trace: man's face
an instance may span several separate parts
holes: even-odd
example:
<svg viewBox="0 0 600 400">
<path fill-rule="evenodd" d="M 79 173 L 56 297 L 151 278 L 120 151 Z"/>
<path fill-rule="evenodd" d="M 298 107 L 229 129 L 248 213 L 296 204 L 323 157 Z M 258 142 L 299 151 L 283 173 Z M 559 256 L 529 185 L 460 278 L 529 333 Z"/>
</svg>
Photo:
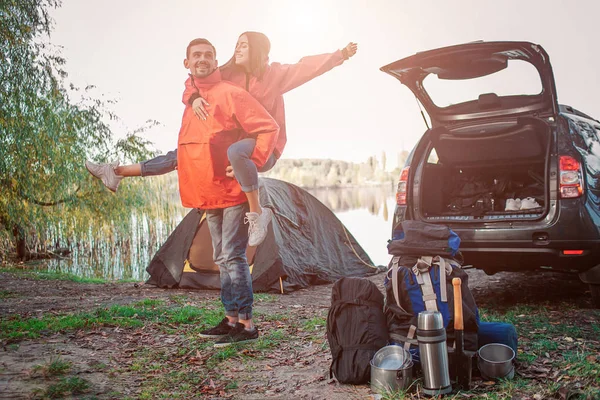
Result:
<svg viewBox="0 0 600 400">
<path fill-rule="evenodd" d="M 189 55 L 184 61 L 185 68 L 189 69 L 192 75 L 198 78 L 204 78 L 214 72 L 218 65 L 212 46 L 205 44 L 198 44 L 192 46 L 189 50 Z"/>
</svg>

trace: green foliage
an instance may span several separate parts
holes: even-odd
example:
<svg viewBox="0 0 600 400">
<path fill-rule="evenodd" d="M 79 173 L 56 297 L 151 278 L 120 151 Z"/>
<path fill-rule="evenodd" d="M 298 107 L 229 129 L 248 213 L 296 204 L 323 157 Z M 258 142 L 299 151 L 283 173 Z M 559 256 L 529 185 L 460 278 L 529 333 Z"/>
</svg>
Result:
<svg viewBox="0 0 600 400">
<path fill-rule="evenodd" d="M 81 90 L 67 83 L 66 60 L 62 58 L 58 49 L 48 42 L 52 26 L 48 11 L 61 5 L 59 0 L 11 0 L 0 3 L 0 186 L 0 253 L 6 253 L 12 239 L 17 244 L 28 238 L 27 246 L 32 250 L 44 248 L 46 241 L 52 240 L 55 244 L 60 237 L 75 231 L 84 232 L 89 229 L 90 221 L 125 225 L 131 218 L 129 208 L 143 201 L 131 185 L 117 196 L 113 196 L 88 174 L 84 166 L 85 159 L 104 161 L 116 158 L 125 161 L 149 157 L 148 142 L 137 135 L 157 123 L 152 122 L 119 140 L 115 140 L 110 124 L 118 119 L 108 108 L 110 101 L 106 102 L 92 96 L 93 86 Z"/>
</svg>

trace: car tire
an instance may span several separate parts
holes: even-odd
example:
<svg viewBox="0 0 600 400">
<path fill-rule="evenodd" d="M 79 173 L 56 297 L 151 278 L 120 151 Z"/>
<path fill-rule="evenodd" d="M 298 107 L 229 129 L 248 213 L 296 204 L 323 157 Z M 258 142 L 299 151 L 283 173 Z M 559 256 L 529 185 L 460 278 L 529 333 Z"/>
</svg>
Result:
<svg viewBox="0 0 600 400">
<path fill-rule="evenodd" d="M 600 284 L 589 284 L 591 295 L 592 303 L 592 307 L 600 309 Z"/>
</svg>

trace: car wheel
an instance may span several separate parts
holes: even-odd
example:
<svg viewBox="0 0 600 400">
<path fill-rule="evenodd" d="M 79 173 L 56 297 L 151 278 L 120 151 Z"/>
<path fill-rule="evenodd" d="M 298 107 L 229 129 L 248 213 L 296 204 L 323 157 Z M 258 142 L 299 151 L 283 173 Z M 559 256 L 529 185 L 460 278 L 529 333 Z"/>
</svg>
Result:
<svg viewBox="0 0 600 400">
<path fill-rule="evenodd" d="M 599 308 L 600 310 L 600 284 L 589 284 L 591 295 L 592 302 L 592 306 L 595 308 Z"/>
</svg>

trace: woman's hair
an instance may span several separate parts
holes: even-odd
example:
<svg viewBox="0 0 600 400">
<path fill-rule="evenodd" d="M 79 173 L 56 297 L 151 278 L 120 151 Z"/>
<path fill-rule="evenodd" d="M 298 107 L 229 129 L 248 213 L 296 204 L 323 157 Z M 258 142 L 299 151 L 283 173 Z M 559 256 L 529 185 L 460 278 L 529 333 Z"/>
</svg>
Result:
<svg viewBox="0 0 600 400">
<path fill-rule="evenodd" d="M 250 73 L 260 79 L 263 75 L 267 64 L 270 50 L 270 42 L 267 36 L 262 33 L 250 31 L 240 34 L 240 37 L 245 34 L 248 40 L 250 63 Z M 235 53 L 234 56 L 221 67 L 221 70 L 229 68 L 241 68 L 235 62 Z"/>
</svg>

